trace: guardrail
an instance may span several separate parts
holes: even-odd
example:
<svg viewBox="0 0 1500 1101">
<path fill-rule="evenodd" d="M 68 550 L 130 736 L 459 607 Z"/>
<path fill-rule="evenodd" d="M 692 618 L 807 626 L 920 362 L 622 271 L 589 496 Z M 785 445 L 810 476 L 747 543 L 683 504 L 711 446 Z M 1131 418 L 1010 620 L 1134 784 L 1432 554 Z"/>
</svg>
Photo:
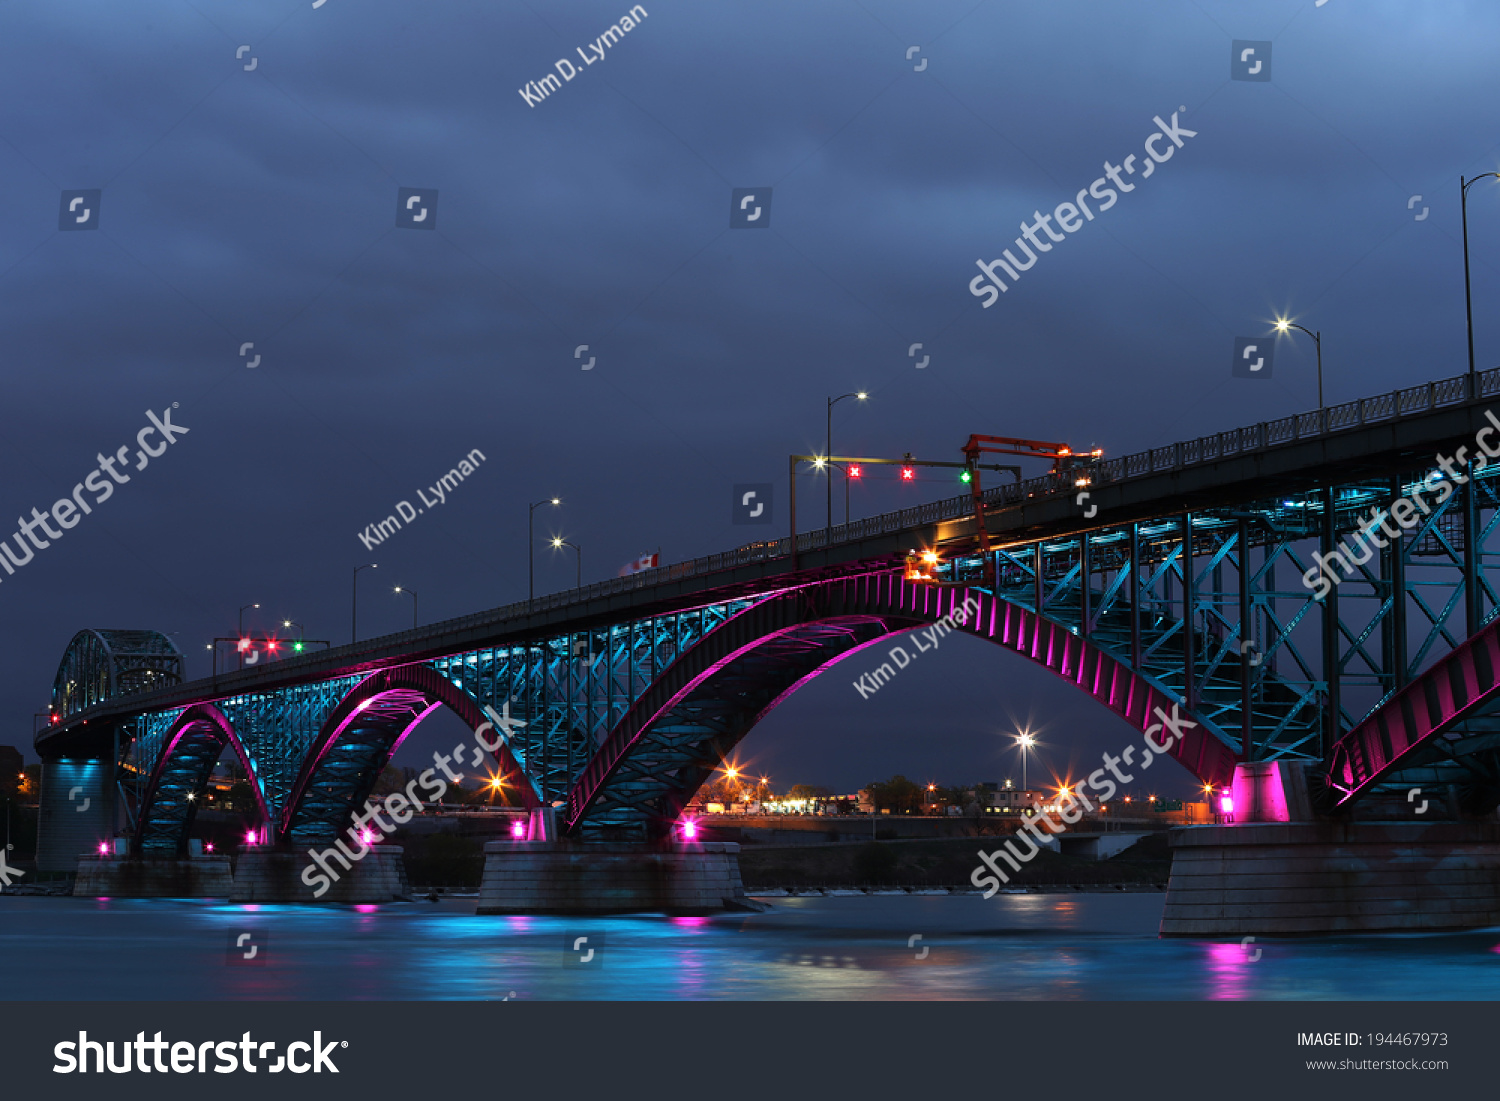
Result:
<svg viewBox="0 0 1500 1101">
<path fill-rule="evenodd" d="M 1088 468 L 1092 483 L 1101 484 L 1183 469 L 1294 442 L 1324 437 L 1348 430 L 1468 402 L 1468 376 L 1457 377 L 1223 432 L 1155 449 L 1101 461 Z M 791 556 L 791 537 L 783 537 L 563 592 L 497 609 L 502 616 L 521 615 L 531 610 L 546 610 L 682 579 L 702 576 L 749 564 Z M 972 515 L 973 497 L 965 495 L 920 505 L 836 526 L 799 533 L 796 545 L 799 553 Z M 1027 499 L 1074 491 L 1073 474 L 1051 474 L 985 491 L 984 502 L 990 506 L 1018 504 Z M 1500 367 L 1478 373 L 1478 399 L 1500 395 Z M 493 611 L 472 618 L 477 622 L 495 616 Z"/>
</svg>

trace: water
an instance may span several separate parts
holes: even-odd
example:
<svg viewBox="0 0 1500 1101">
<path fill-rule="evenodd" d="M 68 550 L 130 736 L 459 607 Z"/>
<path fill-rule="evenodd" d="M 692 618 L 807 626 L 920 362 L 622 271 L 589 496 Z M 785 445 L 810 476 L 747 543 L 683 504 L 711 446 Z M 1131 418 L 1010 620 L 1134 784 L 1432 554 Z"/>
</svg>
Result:
<svg viewBox="0 0 1500 1101">
<path fill-rule="evenodd" d="M 774 899 L 772 912 L 695 918 L 632 916 L 604 918 L 477 917 L 472 899 L 353 907 L 234 906 L 200 900 L 97 900 L 0 896 L 0 1000 L 276 999 L 319 1000 L 641 999 L 838 1000 L 1021 999 L 1078 1000 L 1159 999 L 1500 999 L 1500 930 L 1423 936 L 1400 935 L 1257 941 L 1251 946 L 1156 938 L 1162 894 L 979 895 Z M 252 929 L 259 962 L 230 966 L 229 944 Z M 593 945 L 597 956 L 586 966 L 577 961 Z M 569 948 L 578 937 L 591 938 L 578 953 Z"/>
</svg>

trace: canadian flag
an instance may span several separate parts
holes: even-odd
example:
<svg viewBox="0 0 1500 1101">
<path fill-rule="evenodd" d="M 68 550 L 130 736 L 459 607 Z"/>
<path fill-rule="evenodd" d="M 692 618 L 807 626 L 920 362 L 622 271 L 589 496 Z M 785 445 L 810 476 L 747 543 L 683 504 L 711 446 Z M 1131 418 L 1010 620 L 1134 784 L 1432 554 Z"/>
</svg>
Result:
<svg viewBox="0 0 1500 1101">
<path fill-rule="evenodd" d="M 646 554 L 622 567 L 619 572 L 618 576 L 628 576 L 658 567 L 659 561 L 659 552 Z"/>
</svg>

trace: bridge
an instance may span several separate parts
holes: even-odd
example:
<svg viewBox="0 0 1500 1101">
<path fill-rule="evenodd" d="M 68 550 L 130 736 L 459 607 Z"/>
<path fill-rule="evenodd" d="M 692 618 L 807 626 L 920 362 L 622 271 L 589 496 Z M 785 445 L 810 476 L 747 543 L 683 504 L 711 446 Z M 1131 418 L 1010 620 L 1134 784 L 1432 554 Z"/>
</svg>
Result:
<svg viewBox="0 0 1500 1101">
<path fill-rule="evenodd" d="M 82 630 L 69 644 L 52 689 L 52 720 L 35 741 L 43 763 L 40 868 L 72 868 L 79 852 L 119 830 L 137 855 L 185 854 L 194 813 L 215 762 L 230 748 L 251 780 L 263 843 L 296 849 L 335 840 L 402 740 L 429 712 L 445 705 L 473 728 L 502 707 L 526 724 L 495 752 L 495 769 L 524 807 L 556 807 L 568 838 L 649 842 L 666 838 L 694 793 L 758 721 L 801 686 L 846 658 L 970 606 L 979 609 L 956 627 L 1042 665 L 1141 730 L 1174 705 L 1195 724 L 1170 753 L 1205 785 L 1229 786 L 1239 765 L 1297 764 L 1318 813 L 1343 813 L 1413 784 L 1451 792 L 1462 815 L 1491 815 L 1500 800 L 1500 740 L 1494 713 L 1500 666 L 1488 548 L 1500 512 L 1490 400 L 1500 405 L 1500 368 L 1287 417 L 985 491 L 981 527 L 968 495 L 753 545 L 392 635 L 187 682 L 180 653 L 155 631 Z M 1401 537 L 1361 536 L 1373 508 L 1400 520 Z M 1323 562 L 1339 583 L 1313 586 Z"/>
</svg>

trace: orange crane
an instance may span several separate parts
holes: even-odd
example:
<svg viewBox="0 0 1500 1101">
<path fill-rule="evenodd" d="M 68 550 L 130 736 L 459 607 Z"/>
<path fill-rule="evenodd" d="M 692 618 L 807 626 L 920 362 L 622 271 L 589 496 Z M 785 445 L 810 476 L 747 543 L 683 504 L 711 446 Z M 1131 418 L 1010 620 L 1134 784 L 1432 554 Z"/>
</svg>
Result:
<svg viewBox="0 0 1500 1101">
<path fill-rule="evenodd" d="M 1090 452 L 1075 453 L 1067 444 L 1007 437 L 972 434 L 962 449 L 966 462 L 966 473 L 975 507 L 975 515 L 981 550 L 986 553 L 991 549 L 983 517 L 983 505 L 978 460 L 981 453 L 998 453 L 1053 458 L 1052 474 L 1063 474 L 1089 467 L 1102 456 L 1102 449 L 1095 449 Z M 1078 484 L 1088 484 L 1086 479 Z"/>
</svg>

